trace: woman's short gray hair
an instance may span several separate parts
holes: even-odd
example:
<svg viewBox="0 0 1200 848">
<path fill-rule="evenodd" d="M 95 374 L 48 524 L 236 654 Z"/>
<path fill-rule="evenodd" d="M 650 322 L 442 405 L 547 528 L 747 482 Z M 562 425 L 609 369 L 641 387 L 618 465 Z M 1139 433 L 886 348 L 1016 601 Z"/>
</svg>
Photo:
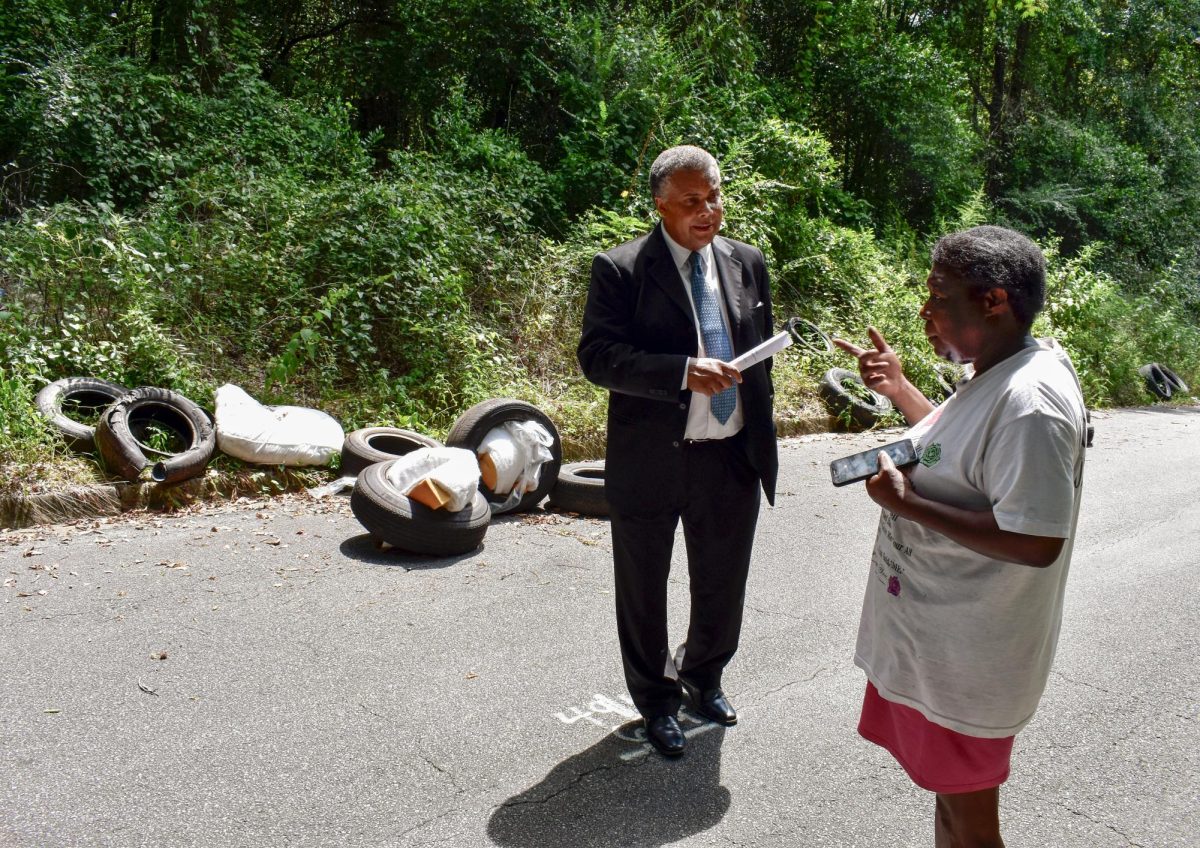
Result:
<svg viewBox="0 0 1200 848">
<path fill-rule="evenodd" d="M 1032 325 L 1034 319 L 1044 306 L 1045 292 L 1046 260 L 1040 248 L 1029 238 L 1013 230 L 993 225 L 984 225 L 941 237 L 933 247 L 931 262 L 951 271 L 978 289 L 1002 288 L 1007 291 L 1014 316 L 1026 328 Z"/>
<path fill-rule="evenodd" d="M 719 184 L 720 180 L 720 171 L 716 159 L 704 149 L 690 145 L 680 145 L 663 150 L 656 158 L 650 168 L 650 186 L 652 197 L 659 197 L 670 177 L 677 171 L 683 170 L 694 171 L 706 174 L 713 182 Z"/>
</svg>

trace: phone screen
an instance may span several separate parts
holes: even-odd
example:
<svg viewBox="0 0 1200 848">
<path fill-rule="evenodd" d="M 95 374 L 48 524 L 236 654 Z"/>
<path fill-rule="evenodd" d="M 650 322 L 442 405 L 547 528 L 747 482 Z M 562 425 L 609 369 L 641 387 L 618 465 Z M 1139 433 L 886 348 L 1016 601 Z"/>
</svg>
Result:
<svg viewBox="0 0 1200 848">
<path fill-rule="evenodd" d="M 910 439 L 905 439 L 834 460 L 830 466 L 832 481 L 835 486 L 840 486 L 865 479 L 878 473 L 878 453 L 885 450 L 898 467 L 914 464 L 917 460 L 913 443 Z"/>
</svg>

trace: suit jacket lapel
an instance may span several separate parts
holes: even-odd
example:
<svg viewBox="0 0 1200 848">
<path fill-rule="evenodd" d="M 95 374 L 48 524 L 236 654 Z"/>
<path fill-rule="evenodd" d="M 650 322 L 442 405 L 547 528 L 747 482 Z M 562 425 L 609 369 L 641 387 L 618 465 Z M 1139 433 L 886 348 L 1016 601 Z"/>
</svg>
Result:
<svg viewBox="0 0 1200 848">
<path fill-rule="evenodd" d="M 732 248 L 724 238 L 717 236 L 713 242 L 713 252 L 731 326 L 731 339 L 735 352 L 743 350 L 744 346 L 741 342 L 743 327 L 742 321 L 745 310 L 743 300 L 742 263 L 733 253 Z"/>
<path fill-rule="evenodd" d="M 672 254 L 661 232 L 661 222 L 650 235 L 649 240 L 650 251 L 647 260 L 648 277 L 663 289 L 669 299 L 677 305 L 690 324 L 695 322 L 692 306 L 684 289 L 680 275 Z"/>
</svg>

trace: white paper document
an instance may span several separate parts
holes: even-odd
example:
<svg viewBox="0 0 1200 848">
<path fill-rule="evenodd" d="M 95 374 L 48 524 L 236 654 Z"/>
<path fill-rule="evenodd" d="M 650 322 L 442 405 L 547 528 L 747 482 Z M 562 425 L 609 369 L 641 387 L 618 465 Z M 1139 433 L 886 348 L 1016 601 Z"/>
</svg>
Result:
<svg viewBox="0 0 1200 848">
<path fill-rule="evenodd" d="M 791 345 L 792 339 L 789 331 L 783 331 L 734 359 L 729 363 L 740 370 L 744 370 L 770 357 Z"/>
</svg>

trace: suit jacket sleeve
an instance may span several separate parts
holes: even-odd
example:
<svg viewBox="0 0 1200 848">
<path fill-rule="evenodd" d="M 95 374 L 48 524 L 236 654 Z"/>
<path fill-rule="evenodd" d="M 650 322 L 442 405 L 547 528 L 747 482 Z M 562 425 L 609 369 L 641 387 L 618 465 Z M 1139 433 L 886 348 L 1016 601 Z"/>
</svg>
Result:
<svg viewBox="0 0 1200 848">
<path fill-rule="evenodd" d="M 577 353 L 582 370 L 588 380 L 611 391 L 661 401 L 674 401 L 679 398 L 688 355 L 650 352 L 639 344 L 636 316 L 640 288 L 633 279 L 634 269 L 620 267 L 604 252 L 593 259 L 589 292 L 584 314 L 582 334 Z"/>
</svg>

